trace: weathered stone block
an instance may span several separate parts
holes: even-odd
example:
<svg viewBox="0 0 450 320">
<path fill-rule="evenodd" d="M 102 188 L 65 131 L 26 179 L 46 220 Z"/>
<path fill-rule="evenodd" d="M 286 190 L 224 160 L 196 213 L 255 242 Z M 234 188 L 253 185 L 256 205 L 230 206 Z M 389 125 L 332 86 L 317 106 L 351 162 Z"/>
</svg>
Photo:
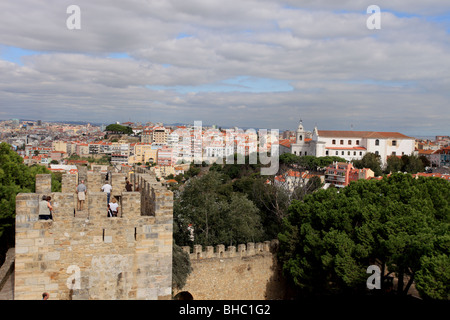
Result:
<svg viewBox="0 0 450 320">
<path fill-rule="evenodd" d="M 35 178 L 35 192 L 38 194 L 47 194 L 51 193 L 51 174 L 37 174 Z"/>
</svg>

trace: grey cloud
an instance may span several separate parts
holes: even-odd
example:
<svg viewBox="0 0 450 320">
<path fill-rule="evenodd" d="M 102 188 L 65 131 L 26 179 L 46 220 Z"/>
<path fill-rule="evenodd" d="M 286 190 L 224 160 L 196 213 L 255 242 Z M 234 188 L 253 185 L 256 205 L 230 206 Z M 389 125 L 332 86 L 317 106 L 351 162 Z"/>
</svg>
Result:
<svg viewBox="0 0 450 320">
<path fill-rule="evenodd" d="M 144 120 L 179 122 L 201 120 L 205 123 L 286 129 L 295 128 L 299 115 L 323 128 L 347 129 L 352 122 L 374 130 L 393 130 L 398 126 L 415 130 L 414 119 L 423 123 L 423 128 L 430 128 L 429 123 L 435 123 L 438 129 L 448 123 L 449 115 L 446 109 L 450 79 L 447 71 L 450 67 L 448 33 L 440 24 L 418 17 L 403 18 L 389 12 L 383 12 L 381 30 L 368 30 L 365 24 L 368 1 L 313 1 L 302 1 L 302 6 L 294 10 L 289 7 L 298 5 L 299 1 L 216 1 L 206 0 L 184 1 L 76 1 L 82 11 L 81 30 L 68 30 L 65 25 L 66 9 L 74 1 L 65 0 L 38 2 L 25 0 L 20 2 L 1 2 L 0 7 L 0 44 L 41 51 L 41 54 L 24 57 L 23 67 L 0 59 L 0 117 L 26 116 L 99 121 Z M 290 81 L 293 91 L 254 93 L 232 92 L 196 92 L 195 86 L 212 85 L 241 76 Z M 423 13 L 424 4 L 414 0 L 405 5 L 405 1 L 379 1 L 380 7 L 418 15 L 449 10 L 448 1 L 427 1 L 429 8 Z M 166 89 L 150 89 L 190 85 L 193 92 L 186 94 Z M 131 59 L 112 59 L 107 56 L 113 52 L 127 52 Z M 192 35 L 188 37 L 176 38 L 180 34 Z"/>
</svg>

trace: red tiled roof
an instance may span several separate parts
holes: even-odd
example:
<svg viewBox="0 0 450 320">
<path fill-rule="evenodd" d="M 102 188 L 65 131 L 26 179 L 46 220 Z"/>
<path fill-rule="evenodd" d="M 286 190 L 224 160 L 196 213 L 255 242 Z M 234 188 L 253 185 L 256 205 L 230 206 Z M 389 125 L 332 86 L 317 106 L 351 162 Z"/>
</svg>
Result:
<svg viewBox="0 0 450 320">
<path fill-rule="evenodd" d="M 414 139 L 412 138 L 397 132 L 387 132 L 365 131 L 348 131 L 328 130 L 318 130 L 319 136 L 326 137 L 337 137 L 360 138 L 386 138 L 409 139 Z"/>
<path fill-rule="evenodd" d="M 428 155 L 434 153 L 435 150 L 430 150 L 432 149 L 427 150 L 423 150 L 419 149 L 418 152 L 419 154 Z"/>
<path fill-rule="evenodd" d="M 279 144 L 285 147 L 290 148 L 291 146 L 291 141 L 288 139 L 282 139 L 284 140 L 279 140 Z"/>
</svg>

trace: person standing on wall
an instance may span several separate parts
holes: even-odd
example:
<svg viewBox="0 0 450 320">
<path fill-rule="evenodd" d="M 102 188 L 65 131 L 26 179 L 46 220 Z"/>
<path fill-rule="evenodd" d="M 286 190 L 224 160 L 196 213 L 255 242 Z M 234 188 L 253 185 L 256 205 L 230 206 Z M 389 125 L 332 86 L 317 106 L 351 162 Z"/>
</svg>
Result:
<svg viewBox="0 0 450 320">
<path fill-rule="evenodd" d="M 109 204 L 110 200 L 111 190 L 112 192 L 112 186 L 107 182 L 102 186 L 101 190 L 107 194 L 107 204 Z"/>
<path fill-rule="evenodd" d="M 83 204 L 85 200 L 86 186 L 84 183 L 84 180 L 81 180 L 81 182 L 77 187 L 76 189 L 78 201 L 77 204 L 77 210 L 83 210 Z"/>
<path fill-rule="evenodd" d="M 132 190 L 132 184 L 127 180 L 126 179 L 126 184 L 125 189 L 126 187 L 127 192 L 131 192 Z"/>
</svg>

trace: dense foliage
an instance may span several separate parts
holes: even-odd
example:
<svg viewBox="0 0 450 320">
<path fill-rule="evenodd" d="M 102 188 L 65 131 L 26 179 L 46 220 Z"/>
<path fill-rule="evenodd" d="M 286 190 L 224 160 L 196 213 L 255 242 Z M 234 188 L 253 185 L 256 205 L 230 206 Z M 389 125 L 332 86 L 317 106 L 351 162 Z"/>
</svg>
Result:
<svg viewBox="0 0 450 320">
<path fill-rule="evenodd" d="M 226 245 L 274 239 L 282 229 L 282 221 L 287 212 L 291 199 L 301 199 L 321 186 L 320 179 L 312 179 L 304 185 L 299 185 L 290 191 L 283 187 L 274 183 L 274 176 L 260 175 L 261 169 L 261 164 L 250 164 L 248 156 L 242 164 L 233 163 L 227 164 L 219 164 L 215 163 L 206 168 L 204 165 L 191 165 L 188 176 L 185 172 L 185 178 L 189 178 L 184 185 L 175 189 L 174 208 L 174 235 L 176 243 L 180 245 L 191 245 L 195 244 L 210 245 L 224 244 Z M 190 241 L 188 227 L 191 223 L 194 229 L 194 241 Z M 281 168 L 279 173 L 282 174 L 286 168 Z"/>
<path fill-rule="evenodd" d="M 280 163 L 288 165 L 296 165 L 307 170 L 311 171 L 315 171 L 319 168 L 324 168 L 328 166 L 334 162 L 345 162 L 347 161 L 343 158 L 335 156 L 326 156 L 322 157 L 308 156 L 299 156 L 289 153 L 284 154 L 280 155 Z"/>
<path fill-rule="evenodd" d="M 46 173 L 49 174 L 50 172 L 46 167 L 36 165 L 29 167 L 24 164 L 22 159 L 16 152 L 12 150 L 10 145 L 5 143 L 0 143 L 0 206 L 3 210 L 0 210 L 0 260 L 8 246 L 14 245 L 14 233 L 15 203 L 17 193 L 29 193 L 35 191 L 35 178 L 36 174 Z M 53 174 L 52 179 L 52 191 L 60 191 L 61 182 L 61 174 Z"/>
<path fill-rule="evenodd" d="M 420 158 L 414 155 L 404 155 L 400 157 L 394 156 L 392 155 L 387 158 L 387 165 L 384 173 L 399 172 L 405 172 L 414 174 L 418 172 L 423 172 L 427 159 L 422 157 Z"/>
<path fill-rule="evenodd" d="M 262 232 L 262 227 L 257 207 L 243 194 L 233 191 L 232 186 L 227 179 L 226 175 L 213 171 L 201 177 L 191 178 L 185 185 L 183 190 L 175 200 L 174 207 L 174 221 L 176 225 L 174 232 L 175 242 L 179 245 L 190 245 L 188 226 L 191 224 L 194 228 L 194 244 L 211 245 L 221 244 L 234 245 L 251 241 L 257 241 L 261 240 Z"/>
<path fill-rule="evenodd" d="M 188 275 L 191 273 L 192 269 L 189 256 L 187 253 L 182 250 L 182 248 L 175 244 L 173 245 L 172 260 L 172 287 L 180 289 L 183 288 L 186 283 Z"/>
<path fill-rule="evenodd" d="M 289 209 L 289 215 L 284 222 L 285 231 L 279 234 L 280 246 L 280 257 L 285 275 L 294 283 L 301 293 L 360 292 L 366 290 L 365 285 L 368 275 L 365 271 L 369 265 L 376 264 L 380 266 L 383 274 L 385 270 L 394 273 L 398 279 L 398 293 L 406 294 L 414 280 L 417 289 L 424 298 L 450 299 L 449 279 L 450 275 L 449 263 L 450 245 L 449 221 L 450 217 L 450 182 L 439 178 L 423 178 L 415 179 L 409 174 L 397 173 L 379 180 L 360 180 L 339 191 L 336 189 L 320 190 L 306 197 L 303 202 L 294 200 Z"/>
<path fill-rule="evenodd" d="M 131 127 L 117 124 L 110 124 L 104 129 L 107 131 L 115 133 L 128 134 L 132 134 L 133 132 Z"/>
</svg>

